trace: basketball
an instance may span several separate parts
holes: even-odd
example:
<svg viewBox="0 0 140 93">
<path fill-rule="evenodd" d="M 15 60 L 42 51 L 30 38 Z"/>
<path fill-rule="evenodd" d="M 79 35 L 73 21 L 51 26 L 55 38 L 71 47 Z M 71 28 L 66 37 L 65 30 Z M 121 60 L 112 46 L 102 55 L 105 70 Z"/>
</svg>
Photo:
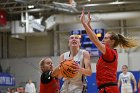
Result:
<svg viewBox="0 0 140 93">
<path fill-rule="evenodd" d="M 60 71 L 63 77 L 68 78 L 73 78 L 77 75 L 78 71 L 77 73 L 75 70 L 77 67 L 78 66 L 75 61 L 71 60 L 67 60 L 63 62 L 62 62 L 60 66 Z"/>
</svg>

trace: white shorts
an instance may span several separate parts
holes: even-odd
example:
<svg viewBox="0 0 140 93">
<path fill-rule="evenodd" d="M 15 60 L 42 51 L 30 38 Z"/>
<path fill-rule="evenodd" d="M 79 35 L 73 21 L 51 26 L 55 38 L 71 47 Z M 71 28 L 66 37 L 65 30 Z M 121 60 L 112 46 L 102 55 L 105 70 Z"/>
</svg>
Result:
<svg viewBox="0 0 140 93">
<path fill-rule="evenodd" d="M 133 93 L 133 91 L 132 86 L 122 86 L 121 89 L 121 93 Z"/>
<path fill-rule="evenodd" d="M 83 85 L 77 85 L 70 83 L 69 84 L 65 82 L 64 81 L 64 85 L 63 83 L 61 90 L 60 89 L 60 93 L 82 93 L 83 89 Z"/>
</svg>

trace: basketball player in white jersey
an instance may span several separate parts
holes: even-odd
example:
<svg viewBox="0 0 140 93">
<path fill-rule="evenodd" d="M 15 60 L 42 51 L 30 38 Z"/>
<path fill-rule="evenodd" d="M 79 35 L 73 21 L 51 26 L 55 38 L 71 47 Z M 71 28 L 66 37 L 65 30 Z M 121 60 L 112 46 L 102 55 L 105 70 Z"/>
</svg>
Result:
<svg viewBox="0 0 140 93">
<path fill-rule="evenodd" d="M 76 76 L 76 77 L 69 79 L 64 78 L 64 82 L 62 86 L 61 91 L 60 93 L 86 93 L 86 89 L 83 89 L 87 86 L 85 86 L 86 84 L 84 80 L 85 80 L 85 77 L 83 76 L 90 76 L 92 73 L 91 69 L 90 56 L 88 51 L 80 49 L 80 45 L 81 45 L 80 41 L 80 37 L 77 35 L 71 35 L 69 38 L 68 46 L 69 44 L 70 51 L 66 52 L 62 54 L 61 53 L 60 60 L 61 62 L 67 59 L 71 59 L 72 58 L 75 62 L 79 64 L 79 68 L 77 69 L 78 73 Z"/>
<path fill-rule="evenodd" d="M 128 66 L 127 65 L 123 65 L 122 68 L 122 72 L 119 76 L 118 85 L 119 88 L 121 84 L 121 93 L 132 93 L 137 91 L 136 82 L 134 75 L 130 72 L 128 72 Z M 134 85 L 134 89 L 133 91 L 131 81 L 133 81 Z"/>
</svg>

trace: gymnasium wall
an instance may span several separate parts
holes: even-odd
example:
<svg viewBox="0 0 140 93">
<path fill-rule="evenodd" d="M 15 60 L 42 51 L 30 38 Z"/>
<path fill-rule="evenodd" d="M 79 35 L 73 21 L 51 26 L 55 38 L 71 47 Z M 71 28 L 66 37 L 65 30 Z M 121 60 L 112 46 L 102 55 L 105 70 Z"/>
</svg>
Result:
<svg viewBox="0 0 140 93">
<path fill-rule="evenodd" d="M 55 66 L 58 64 L 58 59 L 60 54 L 64 52 L 68 51 L 68 38 L 71 30 L 83 30 L 81 23 L 73 23 L 71 24 L 59 24 L 55 31 L 54 30 L 47 31 L 47 34 L 41 35 L 25 35 L 25 38 L 23 39 L 12 38 L 10 33 L 9 32 L 5 33 L 0 32 L 0 63 L 2 66 L 3 71 L 5 72 L 8 67 L 10 66 L 10 73 L 14 75 L 16 79 L 16 86 L 24 85 L 25 83 L 28 79 L 32 79 L 35 83 L 38 89 L 39 85 L 39 80 L 40 74 L 38 66 L 39 60 L 43 57 L 48 56 L 52 58 Z M 125 21 L 124 22 L 125 25 L 121 25 L 121 22 L 116 20 L 111 20 L 107 21 L 103 20 L 98 22 L 91 23 L 94 29 L 95 28 L 103 28 L 107 31 L 114 31 L 118 33 L 123 33 L 126 35 L 134 37 L 140 39 L 140 19 L 133 19 Z M 118 71 L 121 71 L 121 67 L 123 64 L 127 64 L 129 68 L 130 71 L 136 71 L 140 70 L 140 63 L 139 65 L 140 59 L 140 47 L 136 47 L 138 48 L 129 49 L 129 50 L 118 49 L 119 55 Z M 97 58 L 93 57 L 91 61 L 92 62 L 92 66 L 93 74 L 95 74 L 96 70 L 96 64 Z M 2 51 L 6 51 L 4 52 L 2 54 Z M 56 48 L 55 44 L 56 45 L 58 46 Z"/>
<path fill-rule="evenodd" d="M 82 30 L 84 29 L 81 23 L 74 23 L 70 24 L 60 24 L 58 25 L 56 30 L 52 30 L 45 32 L 48 34 L 40 35 L 39 34 L 33 35 L 24 35 L 23 33 L 24 39 L 19 39 L 11 37 L 11 36 L 10 32 L 0 33 L 0 44 L 3 46 L 0 46 L 0 58 L 7 58 L 24 57 L 43 56 L 54 56 L 54 55 L 57 51 L 57 55 L 58 55 L 68 50 L 67 41 L 68 43 L 68 37 L 70 33 L 70 31 L 75 30 Z M 139 19 L 132 19 L 124 22 L 125 26 L 121 27 L 120 22 L 121 21 L 114 20 L 104 21 L 91 23 L 92 27 L 97 29 L 98 28 L 104 28 L 106 32 L 107 31 L 114 31 L 118 33 L 123 33 L 127 36 L 135 37 L 139 39 L 140 41 L 140 36 L 139 38 L 140 33 L 140 29 L 139 25 L 140 21 Z M 136 52 L 140 51 L 140 50 L 139 46 L 138 48 L 131 49 L 125 52 Z M 119 53 L 123 51 L 119 49 Z M 37 32 L 40 33 L 42 32 Z M 55 43 L 56 42 L 58 43 Z"/>
</svg>

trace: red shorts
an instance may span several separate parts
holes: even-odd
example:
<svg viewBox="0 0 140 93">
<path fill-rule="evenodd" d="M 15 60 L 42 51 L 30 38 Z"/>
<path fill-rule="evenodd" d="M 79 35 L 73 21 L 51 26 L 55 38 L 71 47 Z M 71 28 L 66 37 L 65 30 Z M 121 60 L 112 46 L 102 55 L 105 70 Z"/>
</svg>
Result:
<svg viewBox="0 0 140 93">
<path fill-rule="evenodd" d="M 108 86 L 110 87 L 106 87 L 105 89 L 107 93 L 120 93 L 119 90 L 118 86 Z M 104 93 L 104 88 L 103 88 L 99 90 L 99 93 Z"/>
</svg>

